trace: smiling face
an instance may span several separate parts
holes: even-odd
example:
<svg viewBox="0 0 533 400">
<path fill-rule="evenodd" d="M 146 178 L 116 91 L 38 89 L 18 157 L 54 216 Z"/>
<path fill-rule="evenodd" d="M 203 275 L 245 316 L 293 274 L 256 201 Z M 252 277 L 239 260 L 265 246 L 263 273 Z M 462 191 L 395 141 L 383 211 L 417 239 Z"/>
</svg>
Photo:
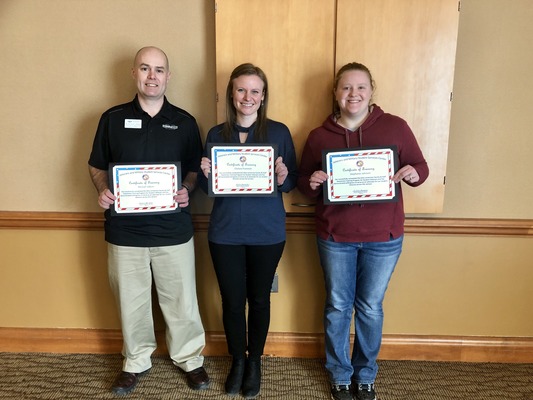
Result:
<svg viewBox="0 0 533 400">
<path fill-rule="evenodd" d="M 343 72 L 338 81 L 335 90 L 335 97 L 339 107 L 341 114 L 351 118 L 366 114 L 373 94 L 373 88 L 370 77 L 367 72 L 355 69 Z"/>
<path fill-rule="evenodd" d="M 142 99 L 153 101 L 162 99 L 165 93 L 168 82 L 170 78 L 170 74 L 167 57 L 161 50 L 153 47 L 149 47 L 141 49 L 135 58 L 132 70 L 132 75 L 136 83 L 138 94 Z"/>
<path fill-rule="evenodd" d="M 241 75 L 233 80 L 232 97 L 232 101 L 236 111 L 238 123 L 247 120 L 253 120 L 257 119 L 257 113 L 262 101 L 264 98 L 264 82 L 258 75 Z"/>
</svg>

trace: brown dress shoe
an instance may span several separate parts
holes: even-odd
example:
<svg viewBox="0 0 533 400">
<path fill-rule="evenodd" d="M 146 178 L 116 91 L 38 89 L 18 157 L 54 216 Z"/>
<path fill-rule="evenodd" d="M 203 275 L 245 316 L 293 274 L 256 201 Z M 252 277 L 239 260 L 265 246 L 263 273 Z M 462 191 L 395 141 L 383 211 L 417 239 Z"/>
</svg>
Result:
<svg viewBox="0 0 533 400">
<path fill-rule="evenodd" d="M 138 378 L 146 373 L 150 370 L 145 371 L 140 373 L 133 373 L 122 371 L 118 376 L 113 384 L 112 388 L 112 392 L 117 395 L 124 395 L 130 393 L 136 386 L 138 382 Z"/>
<path fill-rule="evenodd" d="M 196 390 L 206 389 L 210 382 L 210 380 L 207 373 L 203 367 L 200 367 L 186 373 L 186 380 L 188 385 L 191 389 Z"/>
</svg>

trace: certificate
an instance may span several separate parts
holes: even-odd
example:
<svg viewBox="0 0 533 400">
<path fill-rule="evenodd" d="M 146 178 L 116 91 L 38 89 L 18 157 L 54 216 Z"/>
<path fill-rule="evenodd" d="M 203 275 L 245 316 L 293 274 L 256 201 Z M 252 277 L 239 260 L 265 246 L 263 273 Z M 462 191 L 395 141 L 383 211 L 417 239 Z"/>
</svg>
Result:
<svg viewBox="0 0 533 400">
<path fill-rule="evenodd" d="M 375 202 L 397 201 L 396 192 L 396 184 L 391 180 L 397 168 L 397 161 L 396 146 L 380 148 L 372 148 L 337 150 L 323 150 L 323 161 L 328 177 L 324 190 L 324 204 Z"/>
<path fill-rule="evenodd" d="M 110 165 L 109 171 L 112 190 L 116 198 L 114 205 L 111 210 L 113 215 L 135 215 L 180 212 L 178 205 L 174 200 L 174 196 L 181 184 L 181 176 L 180 163 L 154 163 L 152 164 L 114 164 Z"/>
<path fill-rule="evenodd" d="M 212 171 L 209 175 L 208 192 L 210 197 L 225 196 L 274 196 L 278 193 L 275 174 L 275 161 L 277 154 L 277 145 L 244 145 L 210 144 L 208 148 L 211 160 Z"/>
</svg>

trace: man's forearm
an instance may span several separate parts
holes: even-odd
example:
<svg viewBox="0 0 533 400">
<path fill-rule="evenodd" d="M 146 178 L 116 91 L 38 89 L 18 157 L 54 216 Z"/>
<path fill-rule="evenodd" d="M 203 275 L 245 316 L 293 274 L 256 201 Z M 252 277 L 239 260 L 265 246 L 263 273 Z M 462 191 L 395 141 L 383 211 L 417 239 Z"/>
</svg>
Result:
<svg viewBox="0 0 533 400">
<path fill-rule="evenodd" d="M 98 169 L 89 165 L 89 170 L 90 176 L 95 187 L 99 194 L 103 192 L 105 190 L 109 188 L 108 178 L 108 171 Z"/>
<path fill-rule="evenodd" d="M 189 172 L 185 177 L 182 182 L 182 186 L 186 187 L 189 192 L 191 192 L 195 189 L 196 185 L 197 177 L 197 173 L 195 172 Z"/>
</svg>

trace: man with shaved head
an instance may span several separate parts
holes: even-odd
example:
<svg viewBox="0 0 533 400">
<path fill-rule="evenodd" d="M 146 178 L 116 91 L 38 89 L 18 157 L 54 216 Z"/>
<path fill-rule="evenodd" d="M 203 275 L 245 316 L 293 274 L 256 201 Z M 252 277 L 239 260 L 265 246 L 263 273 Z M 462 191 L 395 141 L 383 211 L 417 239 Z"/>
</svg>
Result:
<svg viewBox="0 0 533 400">
<path fill-rule="evenodd" d="M 185 373 L 187 385 L 196 390 L 208 388 L 209 378 L 204 368 L 202 352 L 205 345 L 205 333 L 199 313 L 196 293 L 193 227 L 189 203 L 189 194 L 195 188 L 202 150 L 201 138 L 195 118 L 187 112 L 169 103 L 165 95 L 170 75 L 168 58 L 160 48 L 144 47 L 137 52 L 132 69 L 132 76 L 138 92 L 131 102 L 113 107 L 102 114 L 96 133 L 89 161 L 89 173 L 98 193 L 98 203 L 105 211 L 105 239 L 108 243 L 108 272 L 110 284 L 115 297 L 120 315 L 123 337 L 123 363 L 122 370 L 113 384 L 112 391 L 119 395 L 127 394 L 135 388 L 140 377 L 151 369 L 151 355 L 156 348 L 152 311 L 152 281 L 154 283 L 159 303 L 166 325 L 166 342 L 172 362 Z M 139 165 L 161 163 L 179 165 L 181 185 L 172 196 L 177 207 L 171 212 L 118 213 L 114 204 L 118 199 L 110 188 L 109 171 L 110 165 L 132 164 Z"/>
</svg>

